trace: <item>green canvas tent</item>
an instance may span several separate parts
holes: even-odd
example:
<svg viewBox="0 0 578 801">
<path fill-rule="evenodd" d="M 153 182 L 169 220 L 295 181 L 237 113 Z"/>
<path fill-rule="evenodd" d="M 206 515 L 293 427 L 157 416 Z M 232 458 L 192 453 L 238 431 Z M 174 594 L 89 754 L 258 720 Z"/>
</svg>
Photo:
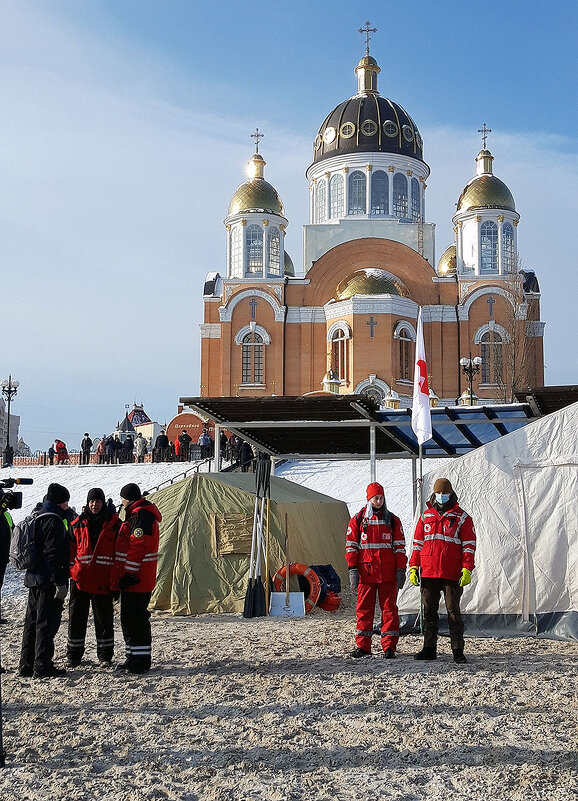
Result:
<svg viewBox="0 0 578 801">
<path fill-rule="evenodd" d="M 179 615 L 242 611 L 247 586 L 255 494 L 255 475 L 240 473 L 198 473 L 149 496 L 162 512 L 157 582 L 151 601 L 151 608 Z M 347 568 L 344 557 L 345 535 L 350 514 L 345 503 L 283 479 L 272 477 L 269 520 L 270 540 L 270 570 L 272 574 L 284 564 L 285 514 L 288 522 L 290 560 L 305 564 L 332 564 L 343 580 L 347 582 Z"/>
</svg>

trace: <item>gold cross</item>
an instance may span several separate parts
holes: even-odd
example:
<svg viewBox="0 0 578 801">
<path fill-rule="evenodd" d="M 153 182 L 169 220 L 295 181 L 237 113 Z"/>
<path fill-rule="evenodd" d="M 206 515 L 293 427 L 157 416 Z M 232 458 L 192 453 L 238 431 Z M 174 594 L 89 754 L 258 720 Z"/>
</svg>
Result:
<svg viewBox="0 0 578 801">
<path fill-rule="evenodd" d="M 478 129 L 478 131 L 477 132 L 482 134 L 483 145 L 483 149 L 486 149 L 486 145 L 487 135 L 489 133 L 493 130 L 486 127 L 486 123 L 484 122 L 482 128 Z"/>
<path fill-rule="evenodd" d="M 259 152 L 259 139 L 264 137 L 264 134 L 260 133 L 258 128 L 256 128 L 255 133 L 251 134 L 251 138 L 256 138 L 255 147 L 256 148 L 255 153 L 258 154 Z"/>
<path fill-rule="evenodd" d="M 370 52 L 369 48 L 370 38 L 371 38 L 369 34 L 377 32 L 377 29 L 375 27 L 373 28 L 370 27 L 370 22 L 366 20 L 365 28 L 360 28 L 358 33 L 365 33 L 366 37 L 366 55 L 368 56 Z"/>
</svg>

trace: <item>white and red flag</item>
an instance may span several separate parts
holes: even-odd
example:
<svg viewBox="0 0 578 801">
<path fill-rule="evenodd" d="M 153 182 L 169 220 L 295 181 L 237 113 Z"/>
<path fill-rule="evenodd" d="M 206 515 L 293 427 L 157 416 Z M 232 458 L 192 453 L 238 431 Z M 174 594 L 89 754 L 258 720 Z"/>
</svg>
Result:
<svg viewBox="0 0 578 801">
<path fill-rule="evenodd" d="M 422 310 L 420 306 L 418 316 L 415 355 L 414 385 L 413 392 L 412 415 L 412 428 L 420 445 L 430 439 L 432 434 L 432 429 L 429 396 L 429 391 L 423 334 Z"/>
</svg>

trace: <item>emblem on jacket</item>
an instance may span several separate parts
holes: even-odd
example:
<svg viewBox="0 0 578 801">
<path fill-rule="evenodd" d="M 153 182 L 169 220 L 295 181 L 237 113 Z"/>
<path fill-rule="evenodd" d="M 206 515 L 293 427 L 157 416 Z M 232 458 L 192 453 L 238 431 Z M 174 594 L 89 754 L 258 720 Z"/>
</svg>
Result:
<svg viewBox="0 0 578 801">
<path fill-rule="evenodd" d="M 136 538 L 140 538 L 142 537 L 144 533 L 142 528 L 138 528 L 134 530 L 133 535 Z"/>
</svg>

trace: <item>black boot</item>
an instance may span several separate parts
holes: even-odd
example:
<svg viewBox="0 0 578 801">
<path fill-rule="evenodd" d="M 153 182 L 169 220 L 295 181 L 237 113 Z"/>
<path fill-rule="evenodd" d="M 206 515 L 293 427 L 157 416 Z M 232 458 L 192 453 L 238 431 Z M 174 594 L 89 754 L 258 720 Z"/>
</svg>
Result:
<svg viewBox="0 0 578 801">
<path fill-rule="evenodd" d="M 426 647 L 424 646 L 421 651 L 414 655 L 414 660 L 421 660 L 432 661 L 437 659 L 437 651 L 436 647 Z"/>
<path fill-rule="evenodd" d="M 464 664 L 468 663 L 468 661 L 464 654 L 463 649 L 452 649 L 454 663 L 460 664 Z"/>
</svg>

